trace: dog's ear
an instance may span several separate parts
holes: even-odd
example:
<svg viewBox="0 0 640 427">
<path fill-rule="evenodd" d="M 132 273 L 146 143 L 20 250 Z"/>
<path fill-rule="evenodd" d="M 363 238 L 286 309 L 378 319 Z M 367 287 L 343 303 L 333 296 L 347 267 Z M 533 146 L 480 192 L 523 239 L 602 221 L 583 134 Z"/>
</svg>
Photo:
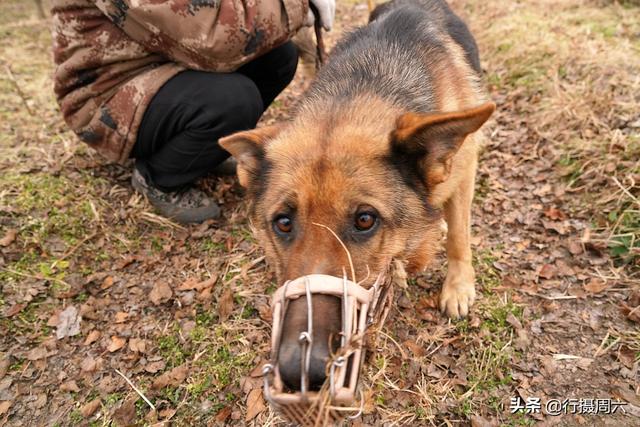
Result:
<svg viewBox="0 0 640 427">
<path fill-rule="evenodd" d="M 453 156 L 460 148 L 466 137 L 470 134 L 477 131 L 488 119 L 495 109 L 495 104 L 490 101 L 475 108 L 454 112 L 425 114 L 405 113 L 397 119 L 396 128 L 391 135 L 392 153 L 398 155 L 409 161 L 416 162 L 419 171 L 428 186 L 433 186 L 446 180 L 449 175 Z"/>
<path fill-rule="evenodd" d="M 239 132 L 223 138 L 219 140 L 220 146 L 230 153 L 237 160 L 237 173 L 240 184 L 247 189 L 252 178 L 259 175 L 263 164 L 265 144 L 272 139 L 281 131 L 281 125 L 273 125 L 271 126 L 263 127 L 248 131 Z"/>
</svg>

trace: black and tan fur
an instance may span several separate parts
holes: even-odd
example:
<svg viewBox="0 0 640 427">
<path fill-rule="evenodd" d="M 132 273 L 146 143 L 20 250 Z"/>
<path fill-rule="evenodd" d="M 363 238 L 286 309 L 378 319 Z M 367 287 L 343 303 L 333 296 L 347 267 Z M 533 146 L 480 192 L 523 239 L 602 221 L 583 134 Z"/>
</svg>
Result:
<svg viewBox="0 0 640 427">
<path fill-rule="evenodd" d="M 238 175 L 252 202 L 252 223 L 280 282 L 307 274 L 320 273 L 340 276 L 349 268 L 346 254 L 335 237 L 318 223 L 331 228 L 347 246 L 355 264 L 356 279 L 371 282 L 395 259 L 404 260 L 411 271 L 425 269 L 437 248 L 441 217 L 448 223 L 447 242 L 448 273 L 440 296 L 441 309 L 450 317 L 466 316 L 475 296 L 470 244 L 470 210 L 475 176 L 480 129 L 496 107 L 487 101 L 480 85 L 480 70 L 476 44 L 464 23 L 440 0 L 397 0 L 376 8 L 370 24 L 348 35 L 337 45 L 289 123 L 236 134 L 219 142 L 239 160 Z M 324 379 L 324 360 L 329 351 L 329 336 L 340 324 L 339 300 L 328 297 L 314 299 L 314 327 L 318 330 L 314 356 L 316 381 Z M 292 302 L 287 319 L 281 357 L 290 361 L 291 370 L 282 374 L 294 385 L 301 365 L 297 334 L 306 328 L 305 300 Z M 364 214 L 376 216 L 376 226 L 364 233 L 353 225 Z M 283 234 L 273 223 L 284 216 L 290 218 L 291 231 Z"/>
</svg>

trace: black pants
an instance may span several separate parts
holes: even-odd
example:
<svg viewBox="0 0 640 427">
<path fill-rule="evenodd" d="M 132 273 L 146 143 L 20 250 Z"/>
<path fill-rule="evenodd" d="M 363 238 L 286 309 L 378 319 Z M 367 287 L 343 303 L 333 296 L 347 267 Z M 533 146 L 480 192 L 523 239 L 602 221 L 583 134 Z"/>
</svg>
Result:
<svg viewBox="0 0 640 427">
<path fill-rule="evenodd" d="M 136 166 L 148 182 L 163 190 L 178 189 L 209 173 L 230 155 L 217 144 L 218 139 L 238 131 L 254 128 L 263 113 L 275 98 L 292 80 L 297 66 L 298 52 L 293 43 L 289 42 L 245 65 L 233 73 L 214 73 L 195 71 L 185 71 L 175 76 L 162 86 L 149 105 L 143 117 L 131 156 L 136 159 Z"/>
</svg>

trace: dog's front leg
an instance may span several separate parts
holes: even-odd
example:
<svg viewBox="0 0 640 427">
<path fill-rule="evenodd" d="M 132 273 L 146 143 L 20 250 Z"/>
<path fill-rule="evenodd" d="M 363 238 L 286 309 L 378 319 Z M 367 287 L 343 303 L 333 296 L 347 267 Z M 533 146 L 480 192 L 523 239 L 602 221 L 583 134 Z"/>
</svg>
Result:
<svg viewBox="0 0 640 427">
<path fill-rule="evenodd" d="M 446 249 L 448 261 L 448 272 L 440 296 L 440 309 L 450 317 L 455 318 L 466 316 L 475 299 L 475 276 L 472 264 L 472 256 L 470 244 L 471 208 L 475 176 L 475 166 L 467 174 L 458 187 L 444 205 L 444 213 L 448 228 L 447 235 Z"/>
</svg>

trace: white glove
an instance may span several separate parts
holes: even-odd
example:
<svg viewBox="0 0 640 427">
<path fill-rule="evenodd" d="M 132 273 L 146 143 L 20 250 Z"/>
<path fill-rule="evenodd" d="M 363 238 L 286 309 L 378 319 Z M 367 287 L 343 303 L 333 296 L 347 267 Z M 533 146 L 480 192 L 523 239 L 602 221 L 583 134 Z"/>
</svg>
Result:
<svg viewBox="0 0 640 427">
<path fill-rule="evenodd" d="M 335 13 L 336 5 L 335 0 L 309 0 L 310 4 L 313 4 L 319 12 L 319 16 L 320 22 L 322 26 L 326 31 L 330 31 L 332 29 L 335 17 Z M 310 7 L 308 12 L 307 19 L 305 23 L 308 26 L 313 26 L 315 21 L 315 17 Z"/>
</svg>

